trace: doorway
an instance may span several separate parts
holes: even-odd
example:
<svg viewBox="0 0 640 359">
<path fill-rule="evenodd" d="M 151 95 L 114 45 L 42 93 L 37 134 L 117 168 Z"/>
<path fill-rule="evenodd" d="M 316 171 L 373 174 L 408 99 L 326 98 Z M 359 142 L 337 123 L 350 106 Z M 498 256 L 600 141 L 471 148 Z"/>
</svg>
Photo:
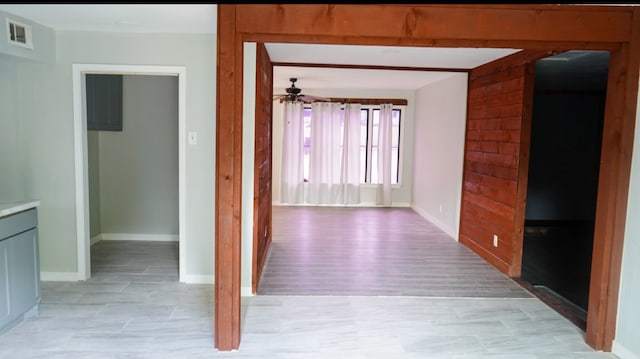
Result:
<svg viewBox="0 0 640 359">
<path fill-rule="evenodd" d="M 98 274 L 110 276 L 113 271 L 127 273 L 136 276 L 157 272 L 159 267 L 177 281 L 178 273 L 178 122 L 177 118 L 178 98 L 178 82 L 176 76 L 136 75 L 98 75 L 86 74 L 87 81 L 89 198 L 92 278 Z M 155 261 L 145 260 L 143 255 L 165 245 L 170 254 L 155 256 Z M 103 241 L 97 247 L 111 249 L 107 251 L 99 251 L 95 244 Z M 137 243 L 140 248 L 147 248 L 143 253 L 133 245 Z"/>
<path fill-rule="evenodd" d="M 586 329 L 598 185 L 608 72 L 609 51 L 569 51 L 536 61 L 531 134 L 531 140 L 523 246 L 521 279 L 532 292 L 582 329 Z"/>
<path fill-rule="evenodd" d="M 87 112 L 85 90 L 85 74 L 153 75 L 177 77 L 178 87 L 178 155 L 178 229 L 179 275 L 180 281 L 184 281 L 185 265 L 185 225 L 186 221 L 185 212 L 185 143 L 184 139 L 186 114 L 185 107 L 185 92 L 186 84 L 185 67 L 150 66 L 106 65 L 77 64 L 73 66 L 73 92 L 74 124 L 75 160 L 76 193 L 76 216 L 77 234 L 78 280 L 88 280 L 91 276 L 90 234 L 89 173 L 88 159 L 89 153 L 88 147 L 86 117 Z"/>
</svg>

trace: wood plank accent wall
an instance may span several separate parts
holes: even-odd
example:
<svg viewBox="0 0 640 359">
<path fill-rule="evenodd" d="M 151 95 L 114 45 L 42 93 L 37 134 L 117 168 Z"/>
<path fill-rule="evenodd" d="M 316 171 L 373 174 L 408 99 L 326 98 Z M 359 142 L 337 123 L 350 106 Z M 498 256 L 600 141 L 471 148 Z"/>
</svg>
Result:
<svg viewBox="0 0 640 359">
<path fill-rule="evenodd" d="M 272 238 L 272 190 L 271 186 L 272 170 L 272 143 L 273 103 L 272 99 L 273 87 L 273 67 L 264 43 L 257 43 L 256 83 L 255 143 L 254 193 L 254 220 L 252 291 L 256 295 L 263 268 L 265 263 Z"/>
<path fill-rule="evenodd" d="M 523 51 L 479 67 L 470 72 L 468 90 L 468 104 L 459 241 L 468 247 L 507 275 L 516 276 L 520 273 L 527 176 L 532 94 L 534 78 L 532 62 L 553 53 L 548 51 Z M 498 247 L 493 246 L 493 235 L 498 235 Z"/>
</svg>

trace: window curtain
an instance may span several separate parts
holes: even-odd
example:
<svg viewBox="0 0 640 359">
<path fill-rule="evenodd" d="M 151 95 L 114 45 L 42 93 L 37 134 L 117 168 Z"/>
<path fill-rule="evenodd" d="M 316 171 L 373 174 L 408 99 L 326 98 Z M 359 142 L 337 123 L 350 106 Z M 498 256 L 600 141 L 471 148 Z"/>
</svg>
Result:
<svg viewBox="0 0 640 359">
<path fill-rule="evenodd" d="M 392 145 L 392 104 L 382 104 L 380 107 L 380 112 L 378 136 L 378 153 L 377 160 L 379 184 L 378 184 L 376 200 L 378 205 L 387 206 L 385 207 L 391 206 L 391 167 Z"/>
<path fill-rule="evenodd" d="M 304 199 L 304 178 L 303 145 L 304 134 L 303 131 L 304 126 L 303 121 L 303 103 L 288 101 L 284 103 L 283 129 L 283 144 L 281 182 L 281 203 L 296 204 L 303 203 Z"/>
<path fill-rule="evenodd" d="M 344 117 L 344 128 L 343 132 L 341 180 L 341 204 L 356 204 L 360 203 L 360 184 L 361 180 L 360 165 L 361 120 L 361 104 L 345 104 Z"/>
<path fill-rule="evenodd" d="M 341 189 L 341 166 L 342 124 L 341 103 L 315 102 L 312 104 L 311 125 L 311 143 L 309 167 L 309 178 L 307 198 L 310 204 L 334 204 L 338 202 Z"/>
</svg>

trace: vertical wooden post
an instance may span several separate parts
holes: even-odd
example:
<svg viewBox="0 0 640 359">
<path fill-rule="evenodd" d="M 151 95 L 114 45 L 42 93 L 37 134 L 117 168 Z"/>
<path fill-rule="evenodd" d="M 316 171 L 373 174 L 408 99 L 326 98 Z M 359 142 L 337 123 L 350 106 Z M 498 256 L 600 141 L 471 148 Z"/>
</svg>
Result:
<svg viewBox="0 0 640 359">
<path fill-rule="evenodd" d="M 632 30 L 630 43 L 622 44 L 620 50 L 612 51 L 610 61 L 599 179 L 594 240 L 587 321 L 586 343 L 598 350 L 611 351 L 612 343 L 615 336 L 619 285 L 627 206 L 635 125 L 638 90 L 640 54 L 640 9 L 634 9 Z"/>
<path fill-rule="evenodd" d="M 216 137 L 215 246 L 215 344 L 220 351 L 227 351 L 239 348 L 240 338 L 241 227 L 242 130 L 242 45 L 236 33 L 236 5 L 219 4 L 218 9 L 217 79 L 216 94 L 217 101 L 216 116 Z"/>
</svg>

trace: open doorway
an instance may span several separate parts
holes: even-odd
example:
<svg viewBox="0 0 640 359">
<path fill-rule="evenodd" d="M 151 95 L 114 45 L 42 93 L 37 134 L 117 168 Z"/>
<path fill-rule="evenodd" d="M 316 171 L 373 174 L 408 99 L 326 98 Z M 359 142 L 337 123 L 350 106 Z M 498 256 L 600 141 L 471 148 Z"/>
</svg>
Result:
<svg viewBox="0 0 640 359">
<path fill-rule="evenodd" d="M 90 243 L 91 221 L 89 195 L 90 186 L 89 175 L 89 157 L 90 153 L 86 120 L 87 113 L 85 88 L 86 84 L 86 74 L 117 74 L 131 77 L 135 80 L 135 75 L 152 75 L 161 79 L 167 77 L 177 80 L 177 141 L 177 145 L 174 151 L 177 158 L 177 199 L 178 247 L 179 279 L 183 280 L 186 267 L 184 249 L 186 245 L 184 233 L 185 215 L 185 191 L 184 187 L 185 169 L 185 144 L 183 139 L 185 131 L 185 69 L 181 67 L 109 65 L 87 65 L 73 65 L 74 123 L 76 186 L 76 211 L 78 240 L 78 280 L 85 280 L 91 278 L 91 260 Z M 123 162 L 128 162 L 134 155 L 121 154 L 118 159 Z M 155 153 L 145 153 L 145 148 L 141 148 L 141 155 L 151 157 Z M 116 176 L 124 178 L 132 173 L 116 173 Z M 142 216 L 147 215 L 151 212 L 142 210 Z M 118 171 L 130 171 L 125 168 Z"/>
<path fill-rule="evenodd" d="M 609 61 L 609 51 L 570 51 L 536 61 L 531 136 L 531 142 L 523 245 L 521 278 L 533 293 L 584 330 L 586 329 L 599 173 Z"/>
<path fill-rule="evenodd" d="M 87 128 L 91 255 L 91 277 L 113 278 L 125 276 L 133 280 L 156 281 L 160 279 L 170 281 L 178 281 L 178 80 L 177 76 L 101 74 L 86 74 L 87 93 Z"/>
</svg>

